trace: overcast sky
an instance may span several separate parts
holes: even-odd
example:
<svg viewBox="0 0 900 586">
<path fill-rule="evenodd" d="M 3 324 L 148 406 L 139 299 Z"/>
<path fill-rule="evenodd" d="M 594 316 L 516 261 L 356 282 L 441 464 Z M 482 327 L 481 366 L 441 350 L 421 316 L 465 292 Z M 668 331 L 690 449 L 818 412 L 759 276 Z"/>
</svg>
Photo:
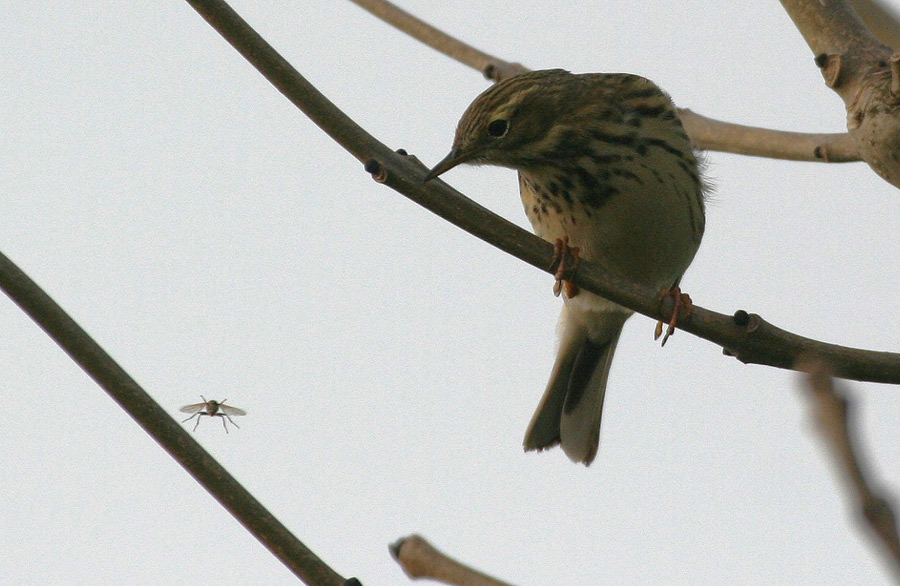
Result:
<svg viewBox="0 0 900 586">
<path fill-rule="evenodd" d="M 499 252 L 372 181 L 361 167 L 280 95 L 184 2 L 13 2 L 0 23 L 0 62 L 5 82 L 0 97 L 0 250 L 20 265 L 171 413 L 200 397 L 225 399 L 249 413 L 228 436 L 217 421 L 202 421 L 196 438 L 301 539 L 336 570 L 369 586 L 407 583 L 386 545 L 416 531 L 451 555 L 517 584 L 888 584 L 880 554 L 854 524 L 846 492 L 816 434 L 794 372 L 741 364 L 710 343 L 680 332 L 662 349 L 653 342 L 653 321 L 637 315 L 625 328 L 611 372 L 599 456 L 590 468 L 570 463 L 560 450 L 523 454 L 520 442 L 553 364 L 558 309 L 551 277 Z M 237 523 L 8 299 L 0 297 L 0 471 L 0 574 L 6 584 L 297 584 L 296 579 Z M 796 333 L 847 345 L 896 351 L 900 194 L 861 164 L 835 165 L 783 162 L 711 153 L 707 172 L 718 188 L 708 208 L 706 237 L 682 287 L 702 306 L 728 314 L 742 307 Z M 569 2 L 406 2 L 400 5 L 482 49 L 533 68 L 639 73 L 656 81 L 682 106 L 724 120 L 808 132 L 843 131 L 844 105 L 823 83 L 810 52 L 779 3 L 603 1 L 578 10 Z M 234 2 L 233 6 L 313 83 L 375 136 L 432 164 L 447 154 L 458 116 L 487 84 L 478 73 L 414 42 L 346 1 Z M 867 456 L 885 490 L 900 494 L 900 396 L 893 386 L 851 383 Z M 513 171 L 459 167 L 444 178 L 482 204 L 526 227 Z"/>
</svg>

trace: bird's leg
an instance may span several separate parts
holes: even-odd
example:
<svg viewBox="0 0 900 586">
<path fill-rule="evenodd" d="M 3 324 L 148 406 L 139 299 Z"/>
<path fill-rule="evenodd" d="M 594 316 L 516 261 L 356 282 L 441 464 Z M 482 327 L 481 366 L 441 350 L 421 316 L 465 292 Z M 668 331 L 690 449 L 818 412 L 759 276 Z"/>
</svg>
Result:
<svg viewBox="0 0 900 586">
<path fill-rule="evenodd" d="M 674 301 L 674 306 L 665 335 L 660 345 L 664 346 L 670 336 L 674 334 L 678 320 L 681 315 L 689 316 L 693 309 L 692 301 L 689 295 L 681 292 L 680 287 L 676 285 L 670 289 L 662 289 L 658 297 L 662 310 L 662 304 L 666 297 L 672 297 Z M 659 321 L 656 327 L 654 339 L 657 340 L 662 335 L 663 325 L 664 321 Z"/>
<path fill-rule="evenodd" d="M 554 275 L 556 279 L 553 290 L 555 296 L 559 297 L 564 284 L 567 298 L 573 298 L 578 292 L 577 286 L 572 282 L 565 280 L 566 274 L 574 274 L 578 267 L 579 261 L 579 248 L 569 246 L 569 239 L 567 235 L 554 241 L 554 252 L 549 266 L 550 270 L 555 270 Z"/>
</svg>

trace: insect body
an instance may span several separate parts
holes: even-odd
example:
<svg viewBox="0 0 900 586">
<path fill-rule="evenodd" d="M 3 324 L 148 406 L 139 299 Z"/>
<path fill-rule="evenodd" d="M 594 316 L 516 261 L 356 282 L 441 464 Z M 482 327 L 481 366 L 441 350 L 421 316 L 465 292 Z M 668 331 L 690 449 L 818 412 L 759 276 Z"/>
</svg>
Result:
<svg viewBox="0 0 900 586">
<path fill-rule="evenodd" d="M 191 416 L 181 422 L 186 422 L 196 417 L 197 420 L 192 431 L 198 427 L 200 420 L 202 416 L 221 417 L 226 433 L 228 433 L 226 420 L 238 428 L 240 427 L 231 419 L 231 416 L 244 416 L 248 413 L 242 409 L 225 404 L 227 399 L 221 401 L 211 400 L 207 400 L 201 395 L 204 402 L 187 405 L 180 408 L 180 412 L 192 414 Z"/>
</svg>

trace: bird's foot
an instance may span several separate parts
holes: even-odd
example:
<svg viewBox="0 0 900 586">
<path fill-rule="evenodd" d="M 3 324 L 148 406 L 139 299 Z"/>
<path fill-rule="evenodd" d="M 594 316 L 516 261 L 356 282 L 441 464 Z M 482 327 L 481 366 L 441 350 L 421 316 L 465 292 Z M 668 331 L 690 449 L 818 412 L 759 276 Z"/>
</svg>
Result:
<svg viewBox="0 0 900 586">
<path fill-rule="evenodd" d="M 567 298 L 572 298 L 578 293 L 578 289 L 576 285 L 570 281 L 565 280 L 565 276 L 574 274 L 578 267 L 579 261 L 579 248 L 569 246 L 569 239 L 567 235 L 562 238 L 556 239 L 554 243 L 554 252 L 550 262 L 549 270 L 554 270 L 555 282 L 553 290 L 555 296 L 559 297 L 564 285 Z"/>
<path fill-rule="evenodd" d="M 675 333 L 676 327 L 679 317 L 683 316 L 687 317 L 692 313 L 693 309 L 692 301 L 689 295 L 681 292 L 680 287 L 676 286 L 669 289 L 662 289 L 658 297 L 661 311 L 662 309 L 662 304 L 667 296 L 674 299 L 674 308 L 661 344 L 663 347 L 671 335 Z M 656 327 L 654 339 L 657 341 L 662 334 L 664 322 L 659 320 Z"/>
</svg>

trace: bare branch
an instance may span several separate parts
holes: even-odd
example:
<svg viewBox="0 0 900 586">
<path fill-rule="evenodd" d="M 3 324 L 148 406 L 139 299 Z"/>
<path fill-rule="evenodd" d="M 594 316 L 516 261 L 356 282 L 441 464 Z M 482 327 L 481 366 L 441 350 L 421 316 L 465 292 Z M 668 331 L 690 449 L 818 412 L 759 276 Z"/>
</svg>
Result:
<svg viewBox="0 0 900 586">
<path fill-rule="evenodd" d="M 521 64 L 508 62 L 483 52 L 443 32 L 419 19 L 386 0 L 351 0 L 356 4 L 391 25 L 441 53 L 450 57 L 481 72 L 486 78 L 496 81 L 521 73 L 525 73 L 529 70 Z"/>
<path fill-rule="evenodd" d="M 686 109 L 681 109 L 682 118 L 687 132 L 695 146 L 700 149 L 780 159 L 820 162 L 852 162 L 861 160 L 855 145 L 846 134 L 807 134 L 764 129 L 724 122 L 705 117 Z M 351 0 L 356 4 L 395 27 L 442 53 L 480 71 L 489 79 L 498 81 L 508 76 L 529 71 L 526 67 L 516 63 L 511 63 L 483 52 L 437 29 L 385 0 Z"/>
<path fill-rule="evenodd" d="M 890 6 L 885 2 L 877 0 L 849 0 L 849 3 L 865 25 L 878 40 L 888 46 L 896 49 L 900 47 L 900 17 L 895 6 Z"/>
<path fill-rule="evenodd" d="M 848 133 L 826 134 L 810 134 L 773 130 L 724 122 L 705 117 L 685 108 L 679 108 L 679 116 L 695 146 L 700 149 L 769 158 L 816 162 L 853 162 L 861 160 L 855 144 Z"/>
<path fill-rule="evenodd" d="M 827 85 L 841 97 L 847 110 L 847 126 L 861 156 L 879 176 L 895 186 L 900 187 L 900 95 L 891 92 L 892 79 L 890 61 L 893 52 L 873 36 L 845 0 L 822 2 L 811 0 L 782 0 L 783 5 L 815 55 L 815 63 L 820 68 Z"/>
<path fill-rule="evenodd" d="M 255 537 L 297 576 L 308 584 L 318 586 L 341 586 L 345 581 L 307 548 L 193 439 L 189 433 L 164 410 L 60 307 L 7 257 L 0 253 L 0 288 L 18 305 L 101 387 L 152 437 Z"/>
<path fill-rule="evenodd" d="M 857 516 L 864 520 L 890 556 L 895 574 L 900 579 L 900 542 L 893 508 L 885 496 L 874 488 L 870 479 L 872 475 L 867 469 L 861 453 L 852 403 L 845 392 L 838 389 L 822 361 L 812 360 L 802 366 L 808 372 L 807 383 L 809 389 L 813 415 L 840 472 L 851 488 L 857 505 Z"/>
<path fill-rule="evenodd" d="M 204 18 L 277 88 L 324 130 L 359 160 L 365 161 L 365 168 L 374 178 L 466 231 L 529 264 L 547 272 L 553 253 L 552 245 L 481 206 L 440 180 L 423 183 L 428 169 L 412 157 L 394 152 L 367 133 L 321 94 L 269 45 L 222 2 L 190 0 Z M 733 317 L 713 312 L 695 305 L 690 316 L 679 319 L 679 326 L 689 332 L 723 346 L 727 353 L 746 363 L 755 363 L 791 369 L 800 355 L 814 354 L 834 365 L 836 375 L 846 378 L 878 382 L 900 383 L 900 354 L 848 348 L 801 337 L 773 326 L 758 316 L 740 310 Z M 660 302 L 658 292 L 628 281 L 583 259 L 575 275 L 566 275 L 566 279 L 585 289 L 652 318 L 669 321 L 674 304 L 669 297 Z"/>
<path fill-rule="evenodd" d="M 438 581 L 457 586 L 510 586 L 509 584 L 482 573 L 447 556 L 432 546 L 429 542 L 419 535 L 413 535 L 401 539 L 390 546 L 391 554 L 410 578 L 417 579 L 425 578 Z"/>
<path fill-rule="evenodd" d="M 890 87 L 891 93 L 895 96 L 900 96 L 900 52 L 895 52 L 891 57 L 889 61 L 891 76 L 891 82 Z"/>
<path fill-rule="evenodd" d="M 847 58 L 860 59 L 855 53 L 862 53 L 879 48 L 880 44 L 875 39 L 849 4 L 843 0 L 833 0 L 829 2 L 802 0 L 782 0 L 783 6 L 815 54 L 845 54 Z"/>
</svg>

